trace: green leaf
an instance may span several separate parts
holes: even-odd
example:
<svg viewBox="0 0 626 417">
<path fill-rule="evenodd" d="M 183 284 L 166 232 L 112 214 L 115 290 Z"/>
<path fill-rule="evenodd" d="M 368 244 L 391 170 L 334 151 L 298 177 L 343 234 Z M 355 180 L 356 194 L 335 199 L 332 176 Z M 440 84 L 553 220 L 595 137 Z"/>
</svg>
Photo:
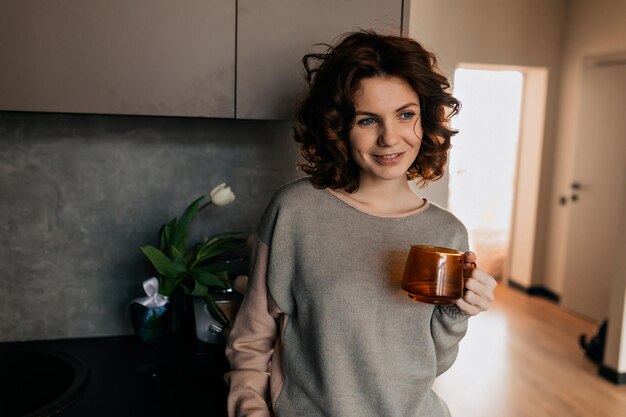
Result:
<svg viewBox="0 0 626 417">
<path fill-rule="evenodd" d="M 183 253 L 180 252 L 177 248 L 172 245 L 170 247 L 171 259 L 176 263 L 181 265 L 185 265 Z"/>
<path fill-rule="evenodd" d="M 239 268 L 239 266 L 232 264 L 209 264 L 207 265 L 197 266 L 192 269 L 195 270 L 199 270 L 203 272 L 213 273 L 224 272 L 229 272 L 235 269 Z"/>
<path fill-rule="evenodd" d="M 200 203 L 206 196 L 202 196 L 197 199 L 188 206 L 178 222 L 177 223 L 172 236 L 171 244 L 181 252 L 185 252 L 187 244 L 186 244 L 189 226 L 197 215 Z"/>
<path fill-rule="evenodd" d="M 246 240 L 242 238 L 227 238 L 213 241 L 211 240 L 201 246 L 198 251 L 195 262 L 196 264 L 200 262 L 205 261 L 218 255 L 230 250 L 245 248 Z"/>
<path fill-rule="evenodd" d="M 242 233 L 238 232 L 226 232 L 214 236 L 200 243 L 196 250 L 198 254 L 205 258 L 207 257 L 202 254 L 210 250 L 209 249 L 217 247 L 221 248 L 225 245 L 227 246 L 231 245 L 231 249 L 236 249 L 245 247 L 246 243 L 246 239 L 244 238 Z"/>
<path fill-rule="evenodd" d="M 195 280 L 193 282 L 193 288 L 191 289 L 186 285 L 184 285 L 185 291 L 189 295 L 206 297 L 208 294 L 208 287 L 199 282 Z"/>
<path fill-rule="evenodd" d="M 215 302 L 213 298 L 207 293 L 206 298 L 207 309 L 210 313 L 222 326 L 226 327 L 230 327 L 230 323 L 228 319 Z"/>
<path fill-rule="evenodd" d="M 190 265 L 190 267 L 193 267 L 194 266 L 194 262 L 197 256 L 197 249 L 193 249 L 195 250 L 190 251 L 185 255 L 184 260 L 184 261 L 186 265 Z"/>
<path fill-rule="evenodd" d="M 174 230 L 176 226 L 177 218 L 173 218 L 172 220 L 161 227 L 160 236 L 160 250 L 165 253 L 165 252 L 171 245 L 171 241 Z"/>
<path fill-rule="evenodd" d="M 206 243 L 209 244 L 213 243 L 220 240 L 231 238 L 241 238 L 245 240 L 245 236 L 243 232 L 224 232 L 212 236 L 211 238 L 207 239 Z"/>
<path fill-rule="evenodd" d="M 209 272 L 201 267 L 191 269 L 190 273 L 195 280 L 205 286 L 222 288 L 223 289 L 230 289 L 231 287 L 228 277 L 227 273 L 223 271 L 215 273 L 216 272 Z"/>
<path fill-rule="evenodd" d="M 147 245 L 140 248 L 143 253 L 150 261 L 157 271 L 163 276 L 171 278 L 176 278 L 182 273 L 186 272 L 186 268 L 180 266 L 172 262 L 165 254 L 155 247 Z"/>
<path fill-rule="evenodd" d="M 245 246 L 245 239 L 239 238 L 231 238 L 227 239 L 209 241 L 202 243 L 198 246 L 191 252 L 195 254 L 192 262 L 188 256 L 186 259 L 191 268 L 200 263 L 205 262 L 216 256 L 229 250 L 240 249 Z"/>
<path fill-rule="evenodd" d="M 178 285 L 178 280 L 173 278 L 169 278 L 162 275 L 160 279 L 159 293 L 166 296 L 170 296 L 174 291 Z"/>
</svg>

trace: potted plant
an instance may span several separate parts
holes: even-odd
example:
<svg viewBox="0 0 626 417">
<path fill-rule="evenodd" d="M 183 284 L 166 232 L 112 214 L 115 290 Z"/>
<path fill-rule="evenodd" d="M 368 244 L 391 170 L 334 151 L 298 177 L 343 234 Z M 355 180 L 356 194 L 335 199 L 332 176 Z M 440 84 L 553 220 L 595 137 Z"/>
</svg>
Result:
<svg viewBox="0 0 626 417">
<path fill-rule="evenodd" d="M 208 310 L 217 321 L 225 327 L 229 326 L 229 321 L 210 295 L 210 288 L 231 289 L 231 284 L 228 275 L 229 265 L 216 262 L 216 258 L 223 253 L 245 248 L 246 240 L 241 233 L 235 232 L 220 233 L 191 245 L 187 242 L 190 226 L 198 213 L 210 205 L 223 206 L 231 203 L 235 198 L 235 194 L 223 183 L 214 188 L 209 194 L 198 198 L 187 207 L 181 217 L 172 219 L 160 228 L 160 243 L 158 248 L 151 245 L 142 246 L 140 250 L 149 260 L 159 276 L 143 283 L 148 297 L 136 302 L 146 307 L 160 307 L 169 304 L 169 298 L 178 289 L 189 295 L 205 297 Z M 133 317 L 133 323 L 138 334 L 137 323 L 147 325 L 148 319 L 144 317 L 138 321 Z M 203 203 L 208 196 L 208 201 Z"/>
</svg>

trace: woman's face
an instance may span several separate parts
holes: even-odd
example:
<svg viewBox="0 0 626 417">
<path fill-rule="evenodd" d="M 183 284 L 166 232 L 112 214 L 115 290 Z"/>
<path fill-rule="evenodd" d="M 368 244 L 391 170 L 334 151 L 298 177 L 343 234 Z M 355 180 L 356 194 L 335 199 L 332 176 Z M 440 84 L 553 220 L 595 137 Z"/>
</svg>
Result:
<svg viewBox="0 0 626 417">
<path fill-rule="evenodd" d="M 417 156 L 419 151 L 423 134 L 420 117 L 419 97 L 406 81 L 396 77 L 373 77 L 362 80 L 354 98 L 355 118 L 349 134 L 350 153 L 360 168 L 360 182 L 369 181 L 406 180 L 406 173 Z"/>
</svg>

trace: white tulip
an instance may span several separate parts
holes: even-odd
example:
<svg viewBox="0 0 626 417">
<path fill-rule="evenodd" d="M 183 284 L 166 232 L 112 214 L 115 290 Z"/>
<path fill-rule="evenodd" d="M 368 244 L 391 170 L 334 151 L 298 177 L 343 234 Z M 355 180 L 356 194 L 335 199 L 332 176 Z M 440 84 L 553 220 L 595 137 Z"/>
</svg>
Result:
<svg viewBox="0 0 626 417">
<path fill-rule="evenodd" d="M 217 206 L 223 206 L 229 204 L 235 200 L 235 195 L 232 191 L 231 188 L 226 186 L 226 183 L 222 183 L 212 189 L 210 193 L 211 202 Z"/>
</svg>

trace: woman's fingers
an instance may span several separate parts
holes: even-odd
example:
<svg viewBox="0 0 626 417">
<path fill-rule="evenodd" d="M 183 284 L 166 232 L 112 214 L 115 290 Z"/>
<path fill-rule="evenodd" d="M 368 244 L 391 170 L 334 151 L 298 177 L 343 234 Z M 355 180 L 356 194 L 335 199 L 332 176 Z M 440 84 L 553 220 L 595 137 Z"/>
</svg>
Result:
<svg viewBox="0 0 626 417">
<path fill-rule="evenodd" d="M 488 309 L 494 300 L 494 290 L 497 284 L 494 278 L 489 274 L 476 267 L 476 262 L 477 258 L 475 253 L 469 251 L 464 253 L 464 268 L 468 277 L 465 281 L 465 289 L 463 297 L 456 301 L 457 306 L 465 313 L 472 316 Z"/>
<path fill-rule="evenodd" d="M 493 302 L 494 296 L 494 290 L 497 284 L 496 280 L 492 276 L 485 272 L 479 269 L 475 269 L 472 274 L 472 276 L 465 281 L 465 288 L 474 292 L 484 298 L 488 298 L 488 301 Z"/>
<path fill-rule="evenodd" d="M 455 303 L 458 307 L 467 314 L 474 315 L 487 310 L 491 305 L 494 300 L 494 290 L 497 284 L 496 280 L 489 274 L 475 267 L 472 272 L 471 277 L 467 278 L 465 282 L 465 291 L 463 297 Z M 466 255 L 466 260 L 469 258 Z"/>
<path fill-rule="evenodd" d="M 473 305 L 468 302 L 463 298 L 459 299 L 455 303 L 459 308 L 462 311 L 466 314 L 471 315 L 469 316 L 474 316 L 478 314 L 482 311 L 479 307 Z"/>
</svg>

